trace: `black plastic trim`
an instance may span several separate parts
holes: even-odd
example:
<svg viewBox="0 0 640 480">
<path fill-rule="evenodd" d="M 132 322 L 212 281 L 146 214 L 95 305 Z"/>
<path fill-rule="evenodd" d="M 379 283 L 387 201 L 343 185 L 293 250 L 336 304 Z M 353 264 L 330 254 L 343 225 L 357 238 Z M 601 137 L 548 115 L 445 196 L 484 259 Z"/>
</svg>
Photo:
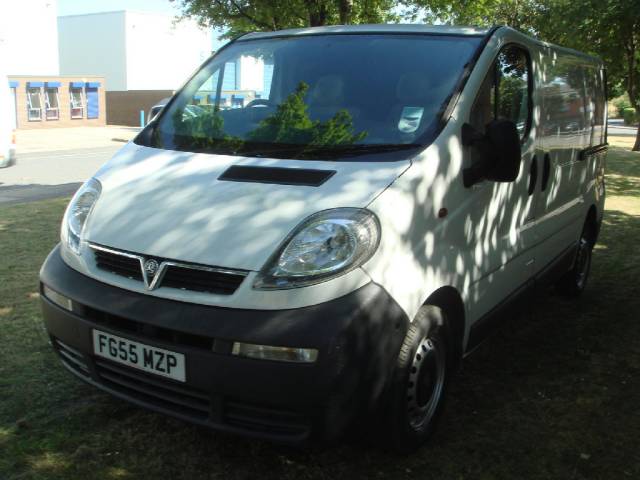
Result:
<svg viewBox="0 0 640 480">
<path fill-rule="evenodd" d="M 252 166 L 244 166 L 234 165 L 225 170 L 218 178 L 218 180 L 225 181 L 248 182 L 286 185 L 309 186 L 317 187 L 323 184 L 333 176 L 336 172 L 335 170 L 324 170 L 293 168 Z"/>
<path fill-rule="evenodd" d="M 215 429 L 287 443 L 299 443 L 311 438 L 330 439 L 340 435 L 356 417 L 375 411 L 385 395 L 397 356 L 409 325 L 409 318 L 383 288 L 374 283 L 370 283 L 342 297 L 313 306 L 284 310 L 255 310 L 217 307 L 176 301 L 121 289 L 90 278 L 69 267 L 55 247 L 41 268 L 40 281 L 73 301 L 73 312 L 63 310 L 41 295 L 44 322 L 49 335 L 74 349 L 86 358 L 92 375 L 82 379 L 133 403 Z M 101 381 L 94 361 L 92 333 L 94 328 L 129 339 L 184 354 L 186 361 L 186 382 L 179 385 L 211 395 L 212 412 L 205 421 L 167 408 L 165 403 L 144 398 Z M 303 434 L 283 434 L 282 430 L 269 432 L 268 422 L 226 423 L 224 407 L 228 400 L 280 412 L 293 412 L 310 421 L 310 430 Z M 233 341 L 257 344 L 318 349 L 318 360 L 310 365 L 243 358 L 230 354 Z M 93 315 L 94 310 L 124 321 L 106 322 Z M 203 337 L 212 341 L 211 348 L 198 340 Z"/>
<path fill-rule="evenodd" d="M 585 160 L 587 157 L 601 153 L 606 152 L 608 149 L 609 143 L 603 143 L 598 145 L 586 148 L 580 151 L 579 160 Z"/>
<path fill-rule="evenodd" d="M 543 168 L 541 188 L 541 192 L 546 191 L 550 177 L 551 169 L 551 161 L 549 153 L 545 153 L 543 158 Z"/>
</svg>

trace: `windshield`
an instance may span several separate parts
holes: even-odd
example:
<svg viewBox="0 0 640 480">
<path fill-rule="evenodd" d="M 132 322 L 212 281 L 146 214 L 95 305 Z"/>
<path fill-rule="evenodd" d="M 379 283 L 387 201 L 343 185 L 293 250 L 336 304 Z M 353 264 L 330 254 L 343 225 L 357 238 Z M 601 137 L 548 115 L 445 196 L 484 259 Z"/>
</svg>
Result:
<svg viewBox="0 0 640 480">
<path fill-rule="evenodd" d="M 386 152 L 420 147 L 430 142 L 438 124 L 439 114 L 480 41 L 480 37 L 436 35 L 364 35 L 358 34 L 285 37 L 235 42 L 210 60 L 184 87 L 137 142 L 158 148 L 198 152 L 282 158 L 337 158 L 371 152 Z"/>
</svg>

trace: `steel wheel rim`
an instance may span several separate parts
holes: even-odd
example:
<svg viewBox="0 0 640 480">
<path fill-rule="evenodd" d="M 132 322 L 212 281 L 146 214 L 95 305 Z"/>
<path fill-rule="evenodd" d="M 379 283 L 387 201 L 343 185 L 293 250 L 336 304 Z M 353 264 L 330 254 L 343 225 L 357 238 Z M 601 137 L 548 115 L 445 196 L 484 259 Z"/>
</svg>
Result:
<svg viewBox="0 0 640 480">
<path fill-rule="evenodd" d="M 433 339 L 425 337 L 421 341 L 414 355 L 410 369 L 407 391 L 407 405 L 409 422 L 412 428 L 417 430 L 423 428 L 434 416 L 444 388 L 445 370 L 445 356 L 442 346 Z"/>
</svg>

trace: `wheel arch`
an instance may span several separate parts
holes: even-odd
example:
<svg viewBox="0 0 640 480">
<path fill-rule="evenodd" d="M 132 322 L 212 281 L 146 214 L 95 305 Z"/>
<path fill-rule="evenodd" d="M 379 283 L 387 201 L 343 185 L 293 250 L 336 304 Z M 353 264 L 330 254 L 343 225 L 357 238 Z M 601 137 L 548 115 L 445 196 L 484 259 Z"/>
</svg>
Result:
<svg viewBox="0 0 640 480">
<path fill-rule="evenodd" d="M 433 292 L 425 301 L 425 305 L 433 305 L 438 307 L 444 311 L 452 339 L 453 343 L 453 354 L 454 368 L 458 368 L 461 362 L 464 353 L 465 313 L 464 303 L 460 294 L 456 288 L 451 286 L 444 286 Z"/>
</svg>

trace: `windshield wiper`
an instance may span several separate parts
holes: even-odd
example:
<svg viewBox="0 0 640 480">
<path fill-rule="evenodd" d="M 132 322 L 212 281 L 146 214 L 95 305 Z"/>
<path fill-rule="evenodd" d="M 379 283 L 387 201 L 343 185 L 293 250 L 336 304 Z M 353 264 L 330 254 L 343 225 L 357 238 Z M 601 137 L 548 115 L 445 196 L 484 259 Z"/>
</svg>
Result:
<svg viewBox="0 0 640 480">
<path fill-rule="evenodd" d="M 222 139 L 216 142 L 212 139 L 209 145 L 199 145 L 186 143 L 177 149 L 188 151 L 203 153 L 227 154 L 250 157 L 298 159 L 329 160 L 368 154 L 374 154 L 415 149 L 423 146 L 419 144 L 364 144 L 342 145 L 319 145 L 291 144 L 260 142 L 245 142 L 237 145 Z"/>
<path fill-rule="evenodd" d="M 383 153 L 414 149 L 423 146 L 419 144 L 355 144 L 353 145 L 347 145 L 319 147 L 308 151 L 315 156 L 322 157 L 331 157 L 331 158 L 347 156 L 353 156 L 371 153 Z"/>
</svg>

